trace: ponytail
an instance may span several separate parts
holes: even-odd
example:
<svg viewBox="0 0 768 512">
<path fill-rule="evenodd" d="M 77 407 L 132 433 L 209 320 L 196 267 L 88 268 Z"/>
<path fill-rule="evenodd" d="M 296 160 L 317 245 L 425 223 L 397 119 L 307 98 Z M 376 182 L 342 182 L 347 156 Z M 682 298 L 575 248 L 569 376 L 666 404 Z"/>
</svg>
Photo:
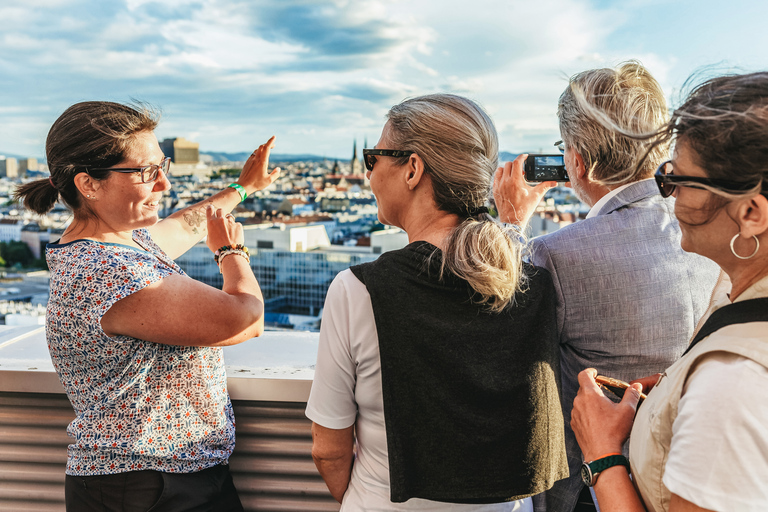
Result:
<svg viewBox="0 0 768 512">
<path fill-rule="evenodd" d="M 453 230 L 446 241 L 441 268 L 441 278 L 447 272 L 454 274 L 467 281 L 475 293 L 472 300 L 476 303 L 487 306 L 490 311 L 496 313 L 500 312 L 512 302 L 516 293 L 526 288 L 526 276 L 522 270 L 522 251 L 524 246 L 519 240 L 519 234 L 515 228 L 502 226 L 487 214 L 482 214 L 475 218 L 468 218 Z"/>
</svg>

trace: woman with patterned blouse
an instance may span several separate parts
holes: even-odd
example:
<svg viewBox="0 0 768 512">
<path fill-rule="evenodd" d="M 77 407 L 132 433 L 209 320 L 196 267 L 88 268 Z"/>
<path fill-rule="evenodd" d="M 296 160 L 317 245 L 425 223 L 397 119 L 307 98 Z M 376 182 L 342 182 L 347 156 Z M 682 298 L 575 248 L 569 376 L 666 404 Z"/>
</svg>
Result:
<svg viewBox="0 0 768 512">
<path fill-rule="evenodd" d="M 67 429 L 74 442 L 69 446 L 65 485 L 67 510 L 87 511 L 128 510 L 242 510 L 227 464 L 235 442 L 234 418 L 228 394 L 221 347 L 245 341 L 263 332 L 263 298 L 243 245 L 243 229 L 229 213 L 248 194 L 269 186 L 279 176 L 279 168 L 268 173 L 267 164 L 274 137 L 252 153 L 236 183 L 207 199 L 159 221 L 158 210 L 164 192 L 171 188 L 167 177 L 170 161 L 163 153 L 153 132 L 158 122 L 149 110 L 108 102 L 83 102 L 66 109 L 49 131 L 46 148 L 51 177 L 27 183 L 16 190 L 26 207 L 40 214 L 49 211 L 60 197 L 75 215 L 59 241 L 47 245 L 46 257 L 51 273 L 46 329 L 51 358 L 77 416 Z M 222 291 L 189 278 L 173 261 L 205 236 L 223 275 Z"/>
</svg>

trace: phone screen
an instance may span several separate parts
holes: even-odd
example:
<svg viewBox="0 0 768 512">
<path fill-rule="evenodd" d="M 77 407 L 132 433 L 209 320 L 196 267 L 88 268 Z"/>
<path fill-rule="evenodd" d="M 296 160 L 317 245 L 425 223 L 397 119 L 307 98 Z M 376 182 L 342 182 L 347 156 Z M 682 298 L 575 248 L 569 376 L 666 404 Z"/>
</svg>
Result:
<svg viewBox="0 0 768 512">
<path fill-rule="evenodd" d="M 525 176 L 526 180 L 531 182 L 554 181 L 558 181 L 562 182 L 569 180 L 565 168 L 563 155 L 538 155 L 534 154 L 528 156 L 525 162 Z"/>
<path fill-rule="evenodd" d="M 553 156 L 549 155 L 547 156 L 535 156 L 535 162 L 537 167 L 542 166 L 549 167 L 560 166 L 564 166 L 564 160 L 563 156 Z"/>
</svg>

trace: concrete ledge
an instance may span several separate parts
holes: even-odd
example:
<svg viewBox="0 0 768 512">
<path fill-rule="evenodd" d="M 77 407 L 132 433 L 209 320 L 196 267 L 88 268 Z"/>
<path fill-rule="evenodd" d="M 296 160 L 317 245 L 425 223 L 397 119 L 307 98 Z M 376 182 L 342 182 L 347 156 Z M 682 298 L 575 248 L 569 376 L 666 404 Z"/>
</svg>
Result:
<svg viewBox="0 0 768 512">
<path fill-rule="evenodd" d="M 307 402 L 313 376 L 319 337 L 319 333 L 284 331 L 268 331 L 261 337 L 252 339 L 241 344 L 224 348 L 229 393 L 233 400 L 279 401 L 290 402 Z M 49 357 L 44 327 L 34 326 L 14 327 L 0 326 L 0 392 L 57 393 L 65 393 Z"/>
</svg>

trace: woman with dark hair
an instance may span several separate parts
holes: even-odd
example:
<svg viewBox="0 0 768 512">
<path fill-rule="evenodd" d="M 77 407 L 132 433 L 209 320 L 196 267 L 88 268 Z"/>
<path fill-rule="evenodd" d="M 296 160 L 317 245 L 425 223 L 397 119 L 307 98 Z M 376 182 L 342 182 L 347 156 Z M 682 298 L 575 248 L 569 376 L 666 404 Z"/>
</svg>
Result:
<svg viewBox="0 0 768 512">
<path fill-rule="evenodd" d="M 515 230 L 496 223 L 485 208 L 498 160 L 498 140 L 492 121 L 476 103 L 456 95 L 440 94 L 410 99 L 392 107 L 376 148 L 363 150 L 380 222 L 405 229 L 410 243 L 406 248 L 382 254 L 376 261 L 341 272 L 331 284 L 326 300 L 315 376 L 306 413 L 313 422 L 313 457 L 321 475 L 344 510 L 395 510 L 514 511 L 532 510 L 530 496 L 545 490 L 567 473 L 557 381 L 559 377 L 554 288 L 548 272 L 521 262 L 522 245 Z"/>
<path fill-rule="evenodd" d="M 768 386 L 768 72 L 714 78 L 698 86 L 674 113 L 664 131 L 651 135 L 658 144 L 675 138 L 673 158 L 660 166 L 655 176 L 662 196 L 676 196 L 675 213 L 682 229 L 682 249 L 702 255 L 719 264 L 727 278 L 720 282 L 709 308 L 684 356 L 660 375 L 635 382 L 619 405 L 606 398 L 595 381 L 596 371 L 588 368 L 579 374 L 580 390 L 574 402 L 572 425 L 586 460 L 582 473 L 586 483 L 593 486 L 602 512 L 661 511 L 763 511 L 768 509 L 768 404 L 763 393 Z M 629 461 L 617 454 L 631 430 Z M 654 388 L 638 409 L 638 398 L 642 385 Z"/>
<path fill-rule="evenodd" d="M 47 246 L 46 257 L 51 273 L 46 332 L 51 358 L 77 416 L 66 431 L 75 440 L 69 447 L 65 482 L 67 511 L 149 510 L 243 510 L 226 464 L 234 446 L 234 418 L 228 393 L 221 346 L 238 344 L 263 332 L 263 298 L 243 243 L 243 229 L 229 213 L 247 194 L 267 187 L 279 176 L 279 170 L 268 173 L 267 164 L 274 137 L 254 151 L 236 182 L 210 198 L 160 220 L 157 212 L 164 193 L 171 187 L 167 176 L 171 160 L 163 155 L 153 131 L 158 122 L 148 110 L 110 102 L 81 102 L 67 109 L 52 126 L 45 146 L 51 177 L 22 185 L 15 194 L 30 209 L 43 215 L 60 198 L 75 214 L 59 240 Z M 205 236 L 224 277 L 222 291 L 189 278 L 173 261 Z"/>
</svg>

